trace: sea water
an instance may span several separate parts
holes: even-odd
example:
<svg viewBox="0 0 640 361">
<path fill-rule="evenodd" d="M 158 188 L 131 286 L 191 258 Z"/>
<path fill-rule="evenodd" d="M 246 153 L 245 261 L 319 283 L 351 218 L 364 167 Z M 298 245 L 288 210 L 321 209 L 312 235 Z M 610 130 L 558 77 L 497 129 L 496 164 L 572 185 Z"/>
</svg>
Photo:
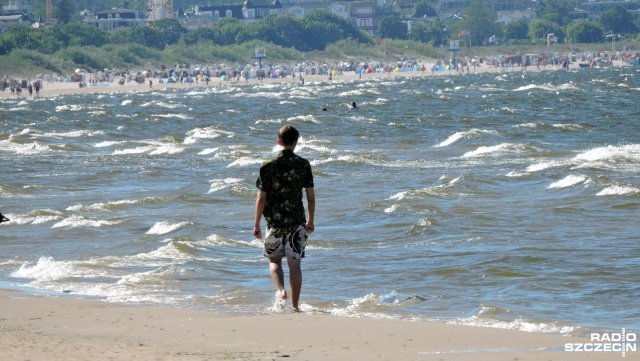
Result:
<svg viewBox="0 0 640 361">
<path fill-rule="evenodd" d="M 579 334 L 600 329 L 640 329 L 640 227 L 640 67 L 451 75 L 435 77 L 389 77 L 355 80 L 328 79 L 240 86 L 220 86 L 131 92 L 0 99 L 0 211 L 12 221 L 0 225 L 0 286 L 30 292 L 135 304 L 157 304 L 247 315 L 271 312 L 274 290 L 260 244 L 252 235 L 257 174 L 262 161 L 276 155 L 276 134 L 281 125 L 292 124 L 302 132 L 296 152 L 312 162 L 317 202 L 316 231 L 310 237 L 303 265 L 302 311 L 329 315 L 444 322 L 535 331 Z M 347 108 L 355 100 L 360 110 Z"/>
</svg>

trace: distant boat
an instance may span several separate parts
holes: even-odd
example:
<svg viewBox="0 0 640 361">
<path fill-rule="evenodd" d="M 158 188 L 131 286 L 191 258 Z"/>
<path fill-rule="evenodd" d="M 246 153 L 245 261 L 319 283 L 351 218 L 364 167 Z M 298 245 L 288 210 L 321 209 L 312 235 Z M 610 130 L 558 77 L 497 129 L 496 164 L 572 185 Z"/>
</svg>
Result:
<svg viewBox="0 0 640 361">
<path fill-rule="evenodd" d="M 639 64 L 640 66 L 640 58 L 633 58 L 635 59 L 630 59 L 628 62 L 629 64 L 638 66 Z"/>
</svg>

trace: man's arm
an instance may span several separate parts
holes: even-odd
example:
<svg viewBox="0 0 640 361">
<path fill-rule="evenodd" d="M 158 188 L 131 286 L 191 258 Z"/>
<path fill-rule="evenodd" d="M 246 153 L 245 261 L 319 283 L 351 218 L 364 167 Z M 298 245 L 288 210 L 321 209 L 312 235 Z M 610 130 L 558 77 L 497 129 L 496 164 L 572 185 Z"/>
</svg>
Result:
<svg viewBox="0 0 640 361">
<path fill-rule="evenodd" d="M 315 204 L 315 197 L 314 188 L 310 187 L 305 188 L 307 203 L 308 213 L 308 217 L 306 227 L 306 233 L 307 235 L 311 234 L 314 230 L 314 226 Z"/>
<path fill-rule="evenodd" d="M 255 213 L 254 220 L 253 235 L 258 239 L 262 239 L 262 233 L 260 225 L 260 221 L 265 207 L 266 201 L 266 192 L 262 190 L 259 190 L 257 196 L 255 206 Z"/>
</svg>

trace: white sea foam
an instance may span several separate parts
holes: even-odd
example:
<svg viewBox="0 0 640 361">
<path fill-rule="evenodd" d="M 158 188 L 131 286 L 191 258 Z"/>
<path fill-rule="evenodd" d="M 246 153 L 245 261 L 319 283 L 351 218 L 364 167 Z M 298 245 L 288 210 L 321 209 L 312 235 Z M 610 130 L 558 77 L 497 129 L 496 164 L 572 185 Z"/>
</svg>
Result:
<svg viewBox="0 0 640 361">
<path fill-rule="evenodd" d="M 162 145 L 157 147 L 153 150 L 148 153 L 152 155 L 169 154 L 176 154 L 184 152 L 186 148 L 173 144 L 170 144 L 166 145 Z"/>
<path fill-rule="evenodd" d="M 297 116 L 291 117 L 287 119 L 287 122 L 296 122 L 294 121 L 309 122 L 319 124 L 319 121 L 313 116 L 315 115 L 299 115 Z"/>
<path fill-rule="evenodd" d="M 152 117 L 161 118 L 165 118 L 169 119 L 174 118 L 185 120 L 193 119 L 188 115 L 186 114 L 153 114 Z"/>
<path fill-rule="evenodd" d="M 558 188 L 563 188 L 570 187 L 577 184 L 585 182 L 587 179 L 587 177 L 583 175 L 569 175 L 564 178 L 556 182 L 551 183 L 548 187 L 549 189 Z"/>
<path fill-rule="evenodd" d="M 63 105 L 56 106 L 55 111 L 58 112 L 62 112 L 71 111 L 71 112 L 75 111 L 79 111 L 84 109 L 84 107 L 79 105 L 65 105 L 67 104 Z"/>
<path fill-rule="evenodd" d="M 559 85 L 545 84 L 540 85 L 534 84 L 530 84 L 514 89 L 515 92 L 524 91 L 538 89 L 551 92 L 557 92 L 563 90 L 576 90 L 578 89 L 574 84 L 568 83 Z"/>
<path fill-rule="evenodd" d="M 210 181 L 211 185 L 209 191 L 207 192 L 208 194 L 231 187 L 245 180 L 238 178 L 227 178 L 225 179 L 215 179 Z"/>
<path fill-rule="evenodd" d="M 50 147 L 46 145 L 36 142 L 25 144 L 14 143 L 8 140 L 2 140 L 0 143 L 0 151 L 12 152 L 16 154 L 25 155 L 32 155 L 46 153 L 52 151 Z"/>
<path fill-rule="evenodd" d="M 251 157 L 241 157 L 228 165 L 227 168 L 237 167 L 241 167 L 258 164 L 262 164 L 264 161 L 264 159 L 257 158 Z"/>
<path fill-rule="evenodd" d="M 408 194 L 408 191 L 404 191 L 397 193 L 388 198 L 390 200 L 401 200 L 405 198 Z"/>
<path fill-rule="evenodd" d="M 640 162 L 640 144 L 631 144 L 633 145 L 615 146 L 610 146 L 595 148 L 579 154 L 575 158 L 583 161 L 622 160 L 631 160 L 636 162 Z"/>
<path fill-rule="evenodd" d="M 492 146 L 484 146 L 478 147 L 475 151 L 467 152 L 461 157 L 479 157 L 487 155 L 495 155 L 507 153 L 512 152 L 521 152 L 526 151 L 526 146 L 521 144 L 505 143 Z"/>
<path fill-rule="evenodd" d="M 164 235 L 165 234 L 170 233 L 185 227 L 191 224 L 191 222 L 182 222 L 174 223 L 167 221 L 158 222 L 147 231 L 146 234 Z"/>
<path fill-rule="evenodd" d="M 516 125 L 515 127 L 530 128 L 538 128 L 540 125 L 538 123 L 530 122 L 529 123 L 525 123 Z"/>
<path fill-rule="evenodd" d="M 115 201 L 103 203 L 96 203 L 89 205 L 84 205 L 80 204 L 68 207 L 66 210 L 71 212 L 86 211 L 107 211 L 110 207 L 115 206 L 122 205 L 135 204 L 141 202 L 136 200 L 123 200 L 119 201 Z"/>
<path fill-rule="evenodd" d="M 386 213 L 392 213 L 396 211 L 398 209 L 399 205 L 395 204 L 391 205 L 393 206 L 388 207 L 383 211 Z"/>
<path fill-rule="evenodd" d="M 553 127 L 562 129 L 567 130 L 579 130 L 584 128 L 585 127 L 579 124 L 553 124 Z"/>
<path fill-rule="evenodd" d="M 87 227 L 91 227 L 98 228 L 107 225 L 114 225 L 120 223 L 120 221 L 116 221 L 98 220 L 86 218 L 82 216 L 73 215 L 73 216 L 66 218 L 59 222 L 53 225 L 51 228 L 68 228 Z"/>
<path fill-rule="evenodd" d="M 36 263 L 27 262 L 20 266 L 20 268 L 11 274 L 12 277 L 16 277 L 32 279 L 36 279 L 42 281 L 46 281 L 55 280 L 67 277 L 75 273 L 75 263 L 70 261 L 56 261 L 51 257 L 40 257 Z"/>
<path fill-rule="evenodd" d="M 187 132 L 187 136 L 184 141 L 185 144 L 192 144 L 196 143 L 199 139 L 215 139 L 220 137 L 225 136 L 229 138 L 233 137 L 235 133 L 234 132 L 217 129 L 213 127 L 206 128 L 196 128 Z"/>
<path fill-rule="evenodd" d="M 540 171 L 551 168 L 563 166 L 566 163 L 562 162 L 559 162 L 553 161 L 551 162 L 545 162 L 531 165 L 526 168 L 526 172 L 527 172 L 531 173 Z"/>
<path fill-rule="evenodd" d="M 182 104 L 171 103 L 161 102 L 160 102 L 153 101 L 142 104 L 143 107 L 157 107 L 169 109 L 174 109 L 183 108 L 186 106 Z"/>
<path fill-rule="evenodd" d="M 140 147 L 132 148 L 120 150 L 115 150 L 112 155 L 123 155 L 136 154 L 140 154 L 152 151 L 153 150 L 157 148 L 153 146 L 144 146 Z"/>
<path fill-rule="evenodd" d="M 476 316 L 445 322 L 449 324 L 470 326 L 479 327 L 498 328 L 503 329 L 516 330 L 528 332 L 554 333 L 569 334 L 574 331 L 575 327 L 550 324 L 546 323 L 539 323 L 527 321 L 520 319 L 516 319 L 512 321 L 503 321 L 491 319 L 480 318 Z"/>
<path fill-rule="evenodd" d="M 598 196 L 616 195 L 620 195 L 635 194 L 640 193 L 640 188 L 637 187 L 627 186 L 614 185 L 612 186 L 607 187 L 596 194 Z"/>
<path fill-rule="evenodd" d="M 20 225 L 25 224 L 43 224 L 45 223 L 59 220 L 63 218 L 63 213 L 56 210 L 49 209 L 45 210 L 40 210 L 31 212 L 25 215 L 11 214 L 6 214 L 6 217 L 10 219 L 9 224 L 16 224 Z"/>
<path fill-rule="evenodd" d="M 77 130 L 73 131 L 61 133 L 57 132 L 49 133 L 44 133 L 40 135 L 41 137 L 56 138 L 67 138 L 88 137 L 92 137 L 98 135 L 105 134 L 101 131 Z"/>
<path fill-rule="evenodd" d="M 449 137 L 444 141 L 435 146 L 438 147 L 443 147 L 448 146 L 452 144 L 461 139 L 467 139 L 477 135 L 485 134 L 498 135 L 499 133 L 494 130 L 490 130 L 472 129 L 467 131 L 457 132 Z"/>
<path fill-rule="evenodd" d="M 174 242 L 170 242 L 150 252 L 141 253 L 131 256 L 127 256 L 121 261 L 125 264 L 134 266 L 139 264 L 147 266 L 153 266 L 157 267 L 172 264 L 182 263 L 193 259 L 193 256 L 177 248 Z"/>
<path fill-rule="evenodd" d="M 106 147 L 110 147 L 115 145 L 124 144 L 127 142 L 123 141 L 103 141 L 105 142 L 101 142 L 94 144 L 94 147 L 99 148 Z"/>
<path fill-rule="evenodd" d="M 217 147 L 215 148 L 209 148 L 205 149 L 198 153 L 200 155 L 208 155 L 210 154 L 215 153 L 221 148 Z"/>
</svg>

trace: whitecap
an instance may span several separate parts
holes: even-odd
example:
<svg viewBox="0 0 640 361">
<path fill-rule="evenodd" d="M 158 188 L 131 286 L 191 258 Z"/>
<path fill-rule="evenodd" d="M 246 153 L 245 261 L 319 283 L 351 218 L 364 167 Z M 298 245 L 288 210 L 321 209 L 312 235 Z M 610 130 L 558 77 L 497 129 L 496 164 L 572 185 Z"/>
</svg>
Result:
<svg viewBox="0 0 640 361">
<path fill-rule="evenodd" d="M 207 192 L 208 194 L 213 193 L 217 191 L 225 189 L 243 181 L 243 179 L 237 178 L 227 178 L 225 179 L 215 179 L 210 181 L 211 185 L 209 191 Z"/>
<path fill-rule="evenodd" d="M 467 131 L 457 132 L 450 136 L 444 141 L 435 146 L 438 147 L 444 147 L 452 144 L 461 139 L 470 138 L 476 135 L 486 134 L 495 135 L 499 135 L 498 131 L 492 130 L 488 130 L 472 129 Z"/>
<path fill-rule="evenodd" d="M 186 226 L 192 223 L 186 222 L 172 223 L 168 221 L 162 221 L 158 222 L 147 231 L 146 234 L 152 234 L 161 235 L 173 232 Z"/>
<path fill-rule="evenodd" d="M 492 146 L 483 146 L 479 147 L 475 150 L 470 152 L 466 152 L 462 157 L 476 157 L 488 155 L 494 155 L 509 152 L 519 152 L 527 150 L 524 145 L 520 144 L 506 143 L 496 145 Z"/>
<path fill-rule="evenodd" d="M 583 175 L 570 175 L 563 178 L 563 179 L 556 182 L 554 182 L 548 186 L 548 189 L 559 188 L 563 188 L 570 187 L 577 184 L 585 182 L 587 179 L 587 177 Z"/>
<path fill-rule="evenodd" d="M 607 187 L 596 194 L 598 196 L 616 195 L 620 195 L 633 194 L 640 193 L 640 189 L 635 187 L 627 186 L 613 185 L 615 186 L 611 186 Z"/>
<path fill-rule="evenodd" d="M 120 221 L 96 220 L 74 215 L 63 220 L 53 225 L 51 228 L 60 228 L 65 227 L 69 228 L 86 227 L 92 227 L 97 228 L 101 227 L 105 225 L 114 225 L 120 223 Z"/>
<path fill-rule="evenodd" d="M 10 275 L 13 277 L 36 279 L 42 281 L 62 279 L 75 273 L 75 265 L 73 262 L 65 261 L 56 261 L 51 257 L 40 257 L 36 263 L 27 262 L 20 266 L 21 267 Z"/>
<path fill-rule="evenodd" d="M 228 165 L 227 168 L 236 167 L 240 167 L 257 164 L 261 164 L 265 161 L 263 159 L 248 157 L 241 157 Z"/>
</svg>

